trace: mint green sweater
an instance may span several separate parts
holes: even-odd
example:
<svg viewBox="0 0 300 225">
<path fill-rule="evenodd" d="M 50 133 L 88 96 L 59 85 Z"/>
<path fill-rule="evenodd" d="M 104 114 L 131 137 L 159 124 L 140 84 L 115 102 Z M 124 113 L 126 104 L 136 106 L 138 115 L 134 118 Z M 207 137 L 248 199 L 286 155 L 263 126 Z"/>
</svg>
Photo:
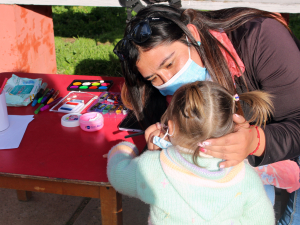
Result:
<svg viewBox="0 0 300 225">
<path fill-rule="evenodd" d="M 148 151 L 137 157 L 138 151 L 132 143 L 126 142 L 122 142 L 111 149 L 108 155 L 108 159 L 107 174 L 110 182 L 115 189 L 122 194 L 138 198 L 148 204 L 150 204 L 149 224 L 158 225 L 185 225 L 189 224 L 212 225 L 275 225 L 275 219 L 272 205 L 265 192 L 262 182 L 256 173 L 249 165 L 242 163 L 234 167 L 226 169 L 219 169 L 218 164 L 221 160 L 216 158 L 206 157 L 198 157 L 198 164 L 202 166 L 201 168 L 196 166 L 192 163 L 192 155 L 184 148 L 171 146 L 167 150 L 157 151 Z"/>
</svg>

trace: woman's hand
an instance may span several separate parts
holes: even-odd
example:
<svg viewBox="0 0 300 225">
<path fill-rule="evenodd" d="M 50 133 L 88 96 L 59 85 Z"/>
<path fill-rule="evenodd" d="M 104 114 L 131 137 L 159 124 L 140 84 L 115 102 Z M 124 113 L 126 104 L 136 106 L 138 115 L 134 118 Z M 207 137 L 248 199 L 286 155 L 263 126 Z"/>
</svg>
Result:
<svg viewBox="0 0 300 225">
<path fill-rule="evenodd" d="M 156 136 L 162 137 L 163 135 L 161 131 L 161 126 L 159 122 L 148 127 L 145 131 L 145 137 L 147 144 L 148 150 L 160 150 L 161 148 L 154 144 L 153 143 L 153 137 Z"/>
<path fill-rule="evenodd" d="M 226 135 L 220 138 L 210 139 L 198 144 L 200 147 L 200 151 L 217 158 L 221 158 L 227 161 L 220 163 L 220 168 L 235 166 L 241 162 L 251 153 L 258 147 L 259 139 L 257 133 L 256 128 L 252 126 L 240 115 L 234 114 L 233 117 L 233 121 L 236 123 L 234 132 Z M 265 147 L 265 138 L 263 130 L 258 127 L 260 135 L 260 143 L 259 148 L 254 155 L 259 156 L 263 154 Z"/>
</svg>

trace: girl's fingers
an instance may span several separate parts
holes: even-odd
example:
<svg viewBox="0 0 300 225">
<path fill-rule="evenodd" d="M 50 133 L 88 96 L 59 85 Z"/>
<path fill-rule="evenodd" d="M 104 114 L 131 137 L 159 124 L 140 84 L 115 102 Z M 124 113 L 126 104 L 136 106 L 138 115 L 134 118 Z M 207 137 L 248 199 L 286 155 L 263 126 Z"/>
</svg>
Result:
<svg viewBox="0 0 300 225">
<path fill-rule="evenodd" d="M 155 124 L 157 129 L 160 130 L 161 130 L 161 126 L 160 122 L 158 122 Z"/>
<path fill-rule="evenodd" d="M 150 139 L 152 134 L 154 133 L 152 132 L 160 132 L 161 130 L 161 126 L 159 122 L 157 122 L 157 123 L 150 126 L 145 130 L 145 136 L 144 134 L 146 142 L 148 143 Z"/>
<path fill-rule="evenodd" d="M 147 144 L 149 150 L 158 150 L 161 148 L 159 147 L 153 143 L 153 140 L 154 136 L 160 136 L 161 134 L 161 130 L 156 130 L 152 132 L 149 136 L 149 138 Z"/>
<path fill-rule="evenodd" d="M 156 126 L 158 125 L 154 124 L 150 126 L 145 130 L 145 139 L 147 143 L 149 138 L 150 137 L 151 133 L 159 129 L 156 128 L 158 127 Z"/>
</svg>

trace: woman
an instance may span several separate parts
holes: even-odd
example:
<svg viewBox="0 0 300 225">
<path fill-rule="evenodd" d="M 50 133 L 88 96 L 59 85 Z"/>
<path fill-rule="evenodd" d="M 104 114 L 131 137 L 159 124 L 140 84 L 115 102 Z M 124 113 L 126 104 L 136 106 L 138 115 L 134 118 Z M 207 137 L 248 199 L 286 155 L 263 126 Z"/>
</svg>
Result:
<svg viewBox="0 0 300 225">
<path fill-rule="evenodd" d="M 257 130 L 246 121 L 252 117 L 250 108 L 245 104 L 241 104 L 239 115 L 233 115 L 236 123 L 236 132 L 223 137 L 199 143 L 201 152 L 226 160 L 219 167 L 229 167 L 237 164 L 247 157 L 252 166 L 266 165 L 278 161 L 295 158 L 300 155 L 300 102 L 298 98 L 300 91 L 300 80 L 298 76 L 300 69 L 300 61 L 299 42 L 294 37 L 278 15 L 254 9 L 244 8 L 237 8 L 206 12 L 191 10 L 176 9 L 166 6 L 152 6 L 142 10 L 128 23 L 124 37 L 116 46 L 114 52 L 120 57 L 125 83 L 122 92 L 122 100 L 133 109 L 138 119 L 145 128 L 159 121 L 167 106 L 167 100 L 181 85 L 198 80 L 211 80 L 219 83 L 230 91 L 232 95 L 254 90 L 264 90 L 274 96 L 273 102 L 275 109 L 274 114 L 265 127 Z M 292 210 L 297 210 L 300 206 L 295 205 L 288 208 L 280 223 L 284 225 L 286 221 L 295 219 L 300 213 L 292 213 Z M 297 197 L 298 190 L 291 195 L 291 206 Z M 148 147 L 154 147 L 149 137 Z M 152 136 L 159 131 L 155 130 L 148 136 Z"/>
</svg>

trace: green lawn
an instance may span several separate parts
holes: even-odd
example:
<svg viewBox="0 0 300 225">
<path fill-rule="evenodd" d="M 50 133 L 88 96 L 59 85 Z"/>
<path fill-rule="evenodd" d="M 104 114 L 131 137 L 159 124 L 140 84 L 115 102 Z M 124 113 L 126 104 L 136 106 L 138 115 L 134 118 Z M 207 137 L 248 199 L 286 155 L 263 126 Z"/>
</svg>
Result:
<svg viewBox="0 0 300 225">
<path fill-rule="evenodd" d="M 290 14 L 290 18 L 289 25 L 291 29 L 298 39 L 300 40 L 300 13 L 298 14 Z"/>
<path fill-rule="evenodd" d="M 119 61 L 112 51 L 115 45 L 122 37 L 124 32 L 126 17 L 127 16 L 124 8 L 94 7 L 52 6 L 53 13 L 54 31 L 58 73 L 63 74 L 103 75 L 120 76 L 120 70 Z"/>
<path fill-rule="evenodd" d="M 120 66 L 117 58 L 112 51 L 115 45 L 123 36 L 127 14 L 125 8 L 117 7 L 94 7 L 72 6 L 52 6 L 53 16 L 55 42 L 57 65 L 57 73 L 62 74 L 97 75 L 120 76 Z M 290 14 L 290 27 L 295 34 L 300 40 L 300 14 Z"/>
</svg>

